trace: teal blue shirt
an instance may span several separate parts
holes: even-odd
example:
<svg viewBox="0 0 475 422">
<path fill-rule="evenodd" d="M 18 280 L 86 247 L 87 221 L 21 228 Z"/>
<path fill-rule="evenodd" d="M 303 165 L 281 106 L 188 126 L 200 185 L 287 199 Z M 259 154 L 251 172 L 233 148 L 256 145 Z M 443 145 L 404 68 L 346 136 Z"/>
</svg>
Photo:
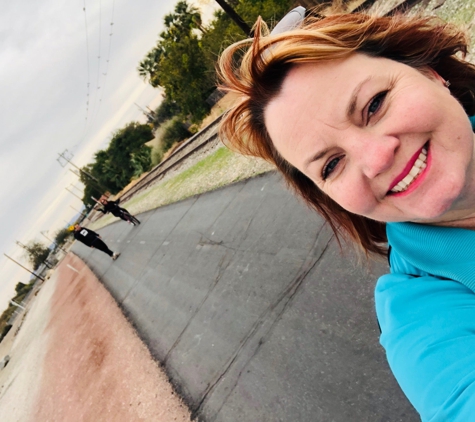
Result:
<svg viewBox="0 0 475 422">
<path fill-rule="evenodd" d="M 440 227 L 410 223 L 387 223 L 388 242 L 391 247 L 390 261 L 391 273 L 383 276 L 378 281 L 375 291 L 376 310 L 381 329 L 380 342 L 386 351 L 389 364 L 403 391 L 419 413 L 423 422 L 464 422 L 475 421 L 475 231 L 457 228 Z M 475 127 L 475 115 L 470 120 Z"/>
<path fill-rule="evenodd" d="M 380 340 L 386 351 L 389 364 L 403 391 L 419 413 L 423 422 L 465 422 L 475 420 L 475 231 L 455 228 L 447 228 L 409 223 L 388 223 L 387 228 L 388 240 L 392 247 L 390 258 L 391 273 L 383 276 L 378 281 L 375 293 L 376 310 L 382 333 Z"/>
</svg>

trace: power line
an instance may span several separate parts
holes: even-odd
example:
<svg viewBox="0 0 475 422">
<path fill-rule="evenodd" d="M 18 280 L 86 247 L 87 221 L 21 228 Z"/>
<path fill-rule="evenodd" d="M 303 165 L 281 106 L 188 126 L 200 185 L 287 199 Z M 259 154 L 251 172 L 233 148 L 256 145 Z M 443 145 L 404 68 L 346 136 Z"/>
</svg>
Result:
<svg viewBox="0 0 475 422">
<path fill-rule="evenodd" d="M 99 83 L 100 81 L 101 54 L 101 45 L 102 23 L 102 4 L 101 0 L 99 0 L 99 20 L 98 43 L 98 53 L 97 60 L 98 58 L 97 66 L 96 89 L 96 93 L 94 96 L 94 103 L 93 107 L 91 127 L 92 127 L 96 116 L 97 116 L 96 111 L 97 100 L 98 96 L 97 91 L 101 88 Z"/>
<path fill-rule="evenodd" d="M 83 7 L 85 23 L 86 45 L 86 50 L 87 70 L 87 74 L 86 105 L 86 119 L 85 130 L 84 137 L 87 130 L 87 124 L 89 107 L 90 87 L 90 71 L 89 54 L 89 50 L 88 27 L 87 22 L 86 5 L 85 0 L 83 0 L 84 7 L 83 5 Z"/>
<path fill-rule="evenodd" d="M 105 72 L 102 74 L 105 76 L 103 81 L 101 94 L 100 105 L 101 105 L 102 100 L 105 90 L 106 82 L 109 69 L 109 63 L 111 50 L 113 31 L 112 33 L 112 28 L 114 24 L 113 17 L 114 14 L 115 0 L 113 0 L 112 5 L 112 9 L 110 23 L 111 29 L 110 27 L 109 40 L 108 51 L 107 55 Z"/>
<path fill-rule="evenodd" d="M 112 41 L 112 27 L 114 24 L 114 19 L 113 21 L 115 6 L 115 0 L 112 0 L 112 8 L 110 22 L 109 44 L 108 47 L 107 58 L 105 62 L 105 72 L 101 72 L 102 30 L 103 32 L 102 23 L 102 2 L 99 0 L 99 39 L 98 56 L 97 80 L 92 109 L 90 108 L 92 97 L 91 99 L 89 88 L 90 83 L 88 82 L 87 104 L 86 110 L 87 110 L 85 131 L 82 140 L 86 139 L 87 136 L 94 126 L 95 121 L 99 114 L 104 96 L 106 83 L 109 70 L 109 65 Z M 89 48 L 87 48 L 88 54 L 88 72 L 89 72 Z M 102 80 L 102 85 L 100 85 L 101 73 L 104 77 Z M 88 73 L 88 81 L 89 81 L 90 74 Z M 88 113 L 90 109 L 92 113 Z M 86 32 L 87 30 L 87 23 L 86 25 Z"/>
</svg>

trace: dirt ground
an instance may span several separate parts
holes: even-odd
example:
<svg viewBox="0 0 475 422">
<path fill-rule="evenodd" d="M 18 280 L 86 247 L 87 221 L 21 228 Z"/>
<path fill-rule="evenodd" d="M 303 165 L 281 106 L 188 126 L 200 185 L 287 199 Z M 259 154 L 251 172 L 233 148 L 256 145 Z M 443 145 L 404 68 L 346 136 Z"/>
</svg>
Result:
<svg viewBox="0 0 475 422">
<path fill-rule="evenodd" d="M 173 390 L 167 378 L 129 324 L 108 292 L 79 258 L 70 253 L 63 261 L 50 280 L 45 283 L 17 336 L 15 342 L 23 340 L 26 344 L 22 347 L 13 345 L 11 351 L 12 361 L 4 370 L 9 368 L 10 374 L 0 374 L 0 383 L 3 379 L 7 385 L 0 390 L 0 421 L 5 422 L 74 422 L 78 421 L 91 422 L 120 422 L 146 421 L 155 422 L 190 421 L 190 412 Z"/>
</svg>

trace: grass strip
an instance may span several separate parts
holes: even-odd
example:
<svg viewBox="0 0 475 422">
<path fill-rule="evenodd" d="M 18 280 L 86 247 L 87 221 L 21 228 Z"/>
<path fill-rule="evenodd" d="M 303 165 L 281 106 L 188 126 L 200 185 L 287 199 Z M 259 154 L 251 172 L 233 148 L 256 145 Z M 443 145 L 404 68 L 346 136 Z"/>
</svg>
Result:
<svg viewBox="0 0 475 422">
<path fill-rule="evenodd" d="M 214 152 L 182 172 L 163 182 L 158 182 L 145 191 L 140 193 L 122 205 L 133 214 L 137 214 L 188 198 L 238 181 L 243 180 L 274 169 L 272 165 L 260 159 L 249 157 L 245 157 L 235 153 L 224 147 L 220 147 Z M 115 221 L 115 217 L 108 215 L 90 225 L 91 229 L 98 229 Z"/>
</svg>

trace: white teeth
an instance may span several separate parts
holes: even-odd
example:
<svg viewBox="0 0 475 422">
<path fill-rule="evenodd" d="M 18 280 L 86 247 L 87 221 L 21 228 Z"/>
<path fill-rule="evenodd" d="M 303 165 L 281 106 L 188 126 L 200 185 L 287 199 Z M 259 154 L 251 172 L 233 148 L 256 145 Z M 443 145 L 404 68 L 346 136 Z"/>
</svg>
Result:
<svg viewBox="0 0 475 422">
<path fill-rule="evenodd" d="M 405 191 L 409 186 L 426 167 L 427 165 L 426 160 L 427 162 L 427 149 L 423 148 L 418 158 L 409 172 L 398 184 L 391 189 L 391 192 L 395 193 Z"/>
<path fill-rule="evenodd" d="M 417 159 L 415 164 L 419 167 L 423 166 L 421 165 L 424 164 L 424 161 L 423 161 L 418 158 L 419 159 Z"/>
<path fill-rule="evenodd" d="M 411 176 L 410 172 L 404 179 L 402 179 L 403 182 L 408 185 L 411 183 L 414 178 L 414 176 Z M 419 170 L 418 168 L 417 170 Z"/>
</svg>

